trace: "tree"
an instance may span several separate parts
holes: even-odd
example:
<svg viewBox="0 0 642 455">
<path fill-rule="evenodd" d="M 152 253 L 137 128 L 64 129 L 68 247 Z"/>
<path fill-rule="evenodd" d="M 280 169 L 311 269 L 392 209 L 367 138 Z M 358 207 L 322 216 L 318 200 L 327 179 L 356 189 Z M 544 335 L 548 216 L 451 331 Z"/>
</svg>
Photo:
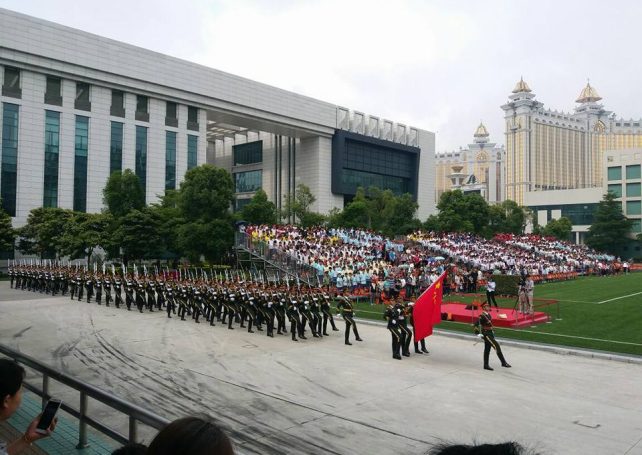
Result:
<svg viewBox="0 0 642 455">
<path fill-rule="evenodd" d="M 130 169 L 126 169 L 123 173 L 116 171 L 110 176 L 103 190 L 104 203 L 107 207 L 107 210 L 117 219 L 123 217 L 131 210 L 141 210 L 145 205 L 145 194 L 139 178 Z"/>
<path fill-rule="evenodd" d="M 162 241 L 157 220 L 148 208 L 141 210 L 132 209 L 124 216 L 119 220 L 118 225 L 113 235 L 113 240 L 121 247 L 123 262 L 127 263 L 130 260 L 138 260 L 148 258 L 156 258 L 160 253 Z"/>
<path fill-rule="evenodd" d="M 242 219 L 252 224 L 275 224 L 277 221 L 277 210 L 275 204 L 267 199 L 267 195 L 264 190 L 259 189 L 249 203 L 242 208 L 241 213 Z"/>
<path fill-rule="evenodd" d="M 382 232 L 388 236 L 392 236 L 402 234 L 407 234 L 421 227 L 420 221 L 414 218 L 414 216 L 418 208 L 417 202 L 413 200 L 412 196 L 407 193 L 400 196 L 393 196 L 388 199 L 388 203 L 383 210 L 383 215 Z"/>
<path fill-rule="evenodd" d="M 515 201 L 509 200 L 505 200 L 500 205 L 506 216 L 505 226 L 503 232 L 517 234 L 522 234 L 526 225 L 529 211 L 522 206 L 518 205 Z"/>
<path fill-rule="evenodd" d="M 154 219 L 158 227 L 160 236 L 162 243 L 160 250 L 162 251 L 161 257 L 180 257 L 181 253 L 179 242 L 179 228 L 186 221 L 182 218 L 182 214 L 178 204 L 179 193 L 174 190 L 167 190 L 165 194 L 158 203 L 152 204 L 147 208 L 149 213 Z"/>
<path fill-rule="evenodd" d="M 234 230 L 230 221 L 226 219 L 220 220 L 205 221 L 199 220 L 185 223 L 178 227 L 180 248 L 188 259 L 193 263 L 199 263 L 202 256 L 211 263 L 215 263 L 225 256 L 233 242 L 234 238 Z"/>
<path fill-rule="evenodd" d="M 586 239 L 586 244 L 597 250 L 609 252 L 615 252 L 627 243 L 627 237 L 632 228 L 633 221 L 626 218 L 622 211 L 621 203 L 615 200 L 615 195 L 609 192 L 604 195 L 597 208 L 594 215 L 594 222 L 590 227 Z"/>
<path fill-rule="evenodd" d="M 47 208 L 42 207 L 31 210 L 26 224 L 17 231 L 20 238 L 18 248 L 22 252 L 26 254 L 35 254 L 41 257 L 46 256 L 51 256 L 55 258 L 60 256 L 62 247 L 61 240 L 68 222 L 71 217 L 73 212 L 69 210 L 58 208 Z"/>
<path fill-rule="evenodd" d="M 445 232 L 469 232 L 482 235 L 487 233 L 487 227 L 489 223 L 489 207 L 487 203 L 479 193 L 468 193 L 464 194 L 461 190 L 445 191 L 441 196 L 437 207 L 439 210 L 438 218 L 441 229 Z"/>
<path fill-rule="evenodd" d="M 198 220 L 208 222 L 218 219 L 230 219 L 229 210 L 233 201 L 234 187 L 231 175 L 224 169 L 205 164 L 189 170 L 185 175 L 185 180 L 181 183 L 177 202 L 184 220 L 193 221 Z"/>
<path fill-rule="evenodd" d="M 2 208 L 1 201 L 0 203 L 0 252 L 13 252 L 15 246 L 15 242 L 16 232 L 13 228 L 11 218 Z"/>
<path fill-rule="evenodd" d="M 489 223 L 487 233 L 488 236 L 498 233 L 508 233 L 519 234 L 523 233 L 526 223 L 528 214 L 526 209 L 515 202 L 511 200 L 506 200 L 499 204 L 490 206 L 488 211 Z"/>
<path fill-rule="evenodd" d="M 542 233 L 544 236 L 553 237 L 557 238 L 558 240 L 569 241 L 571 235 L 572 229 L 572 224 L 571 220 L 565 217 L 562 217 L 556 220 L 552 220 L 543 228 Z"/>
<path fill-rule="evenodd" d="M 441 224 L 440 224 L 438 216 L 433 214 L 429 216 L 423 224 L 422 228 L 428 231 L 437 232 L 442 232 Z"/>
<path fill-rule="evenodd" d="M 288 219 L 288 220 L 297 219 L 301 225 L 306 227 L 323 222 L 325 218 L 323 215 L 311 211 L 310 209 L 316 200 L 309 187 L 304 184 L 298 184 L 294 195 L 286 195 L 284 206 L 282 213 L 282 217 Z"/>
<path fill-rule="evenodd" d="M 65 226 L 63 234 L 60 239 L 61 253 L 73 259 L 82 258 L 87 258 L 87 262 L 90 263 L 93 252 L 96 248 L 101 247 L 106 250 L 110 249 L 112 240 L 110 234 L 114 220 L 111 214 L 107 213 L 103 214 L 91 214 L 80 212 L 72 212 L 72 216 L 68 220 Z"/>
</svg>

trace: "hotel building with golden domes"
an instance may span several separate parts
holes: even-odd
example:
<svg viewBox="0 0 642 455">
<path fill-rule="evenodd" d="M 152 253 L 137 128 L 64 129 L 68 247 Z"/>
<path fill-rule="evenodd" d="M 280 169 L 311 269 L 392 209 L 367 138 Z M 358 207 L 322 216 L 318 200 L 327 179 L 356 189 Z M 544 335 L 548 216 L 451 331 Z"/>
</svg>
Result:
<svg viewBox="0 0 642 455">
<path fill-rule="evenodd" d="M 500 202 L 505 199 L 504 189 L 505 168 L 504 163 L 504 148 L 489 141 L 489 134 L 484 124 L 480 123 L 473 136 L 473 143 L 468 144 L 467 148 L 447 153 L 436 154 L 435 197 L 436 204 L 445 191 L 456 189 L 460 189 L 465 192 L 478 192 L 490 203 Z"/>
<path fill-rule="evenodd" d="M 507 103 L 501 106 L 504 112 L 505 122 L 506 176 L 504 197 L 524 205 L 526 192 L 604 187 L 604 155 L 606 151 L 622 150 L 642 147 L 642 121 L 619 119 L 599 103 L 602 99 L 594 87 L 587 83 L 576 100 L 577 106 L 572 114 L 544 108 L 544 104 L 536 99 L 536 95 L 524 80 L 520 79 L 513 90 Z"/>
</svg>

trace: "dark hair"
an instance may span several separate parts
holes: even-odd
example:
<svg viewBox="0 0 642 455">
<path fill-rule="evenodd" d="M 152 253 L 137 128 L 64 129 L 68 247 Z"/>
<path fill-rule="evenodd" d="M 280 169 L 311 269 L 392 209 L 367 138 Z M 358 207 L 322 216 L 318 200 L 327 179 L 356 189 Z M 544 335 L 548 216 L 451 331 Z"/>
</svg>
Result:
<svg viewBox="0 0 642 455">
<path fill-rule="evenodd" d="M 189 453 L 191 455 L 234 455 L 234 450 L 230 440 L 220 427 L 207 416 L 185 417 L 174 421 L 160 431 L 148 446 L 147 455 L 169 455 Z"/>
<path fill-rule="evenodd" d="M 528 453 L 525 448 L 516 442 L 504 442 L 506 443 L 472 445 L 454 444 L 442 444 L 435 447 L 428 453 L 431 455 L 525 455 Z"/>
<path fill-rule="evenodd" d="M 113 451 L 111 455 L 145 455 L 147 452 L 147 446 L 139 443 L 129 443 Z"/>
<path fill-rule="evenodd" d="M 16 394 L 21 388 L 25 376 L 25 372 L 24 368 L 14 361 L 7 359 L 0 359 L 0 400 L 4 400 L 7 395 L 12 396 Z"/>
</svg>

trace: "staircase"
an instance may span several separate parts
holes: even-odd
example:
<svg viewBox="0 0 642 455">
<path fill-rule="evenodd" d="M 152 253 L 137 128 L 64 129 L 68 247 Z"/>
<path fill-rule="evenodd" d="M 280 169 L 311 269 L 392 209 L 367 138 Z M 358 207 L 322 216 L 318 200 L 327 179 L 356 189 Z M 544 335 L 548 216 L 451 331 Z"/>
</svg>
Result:
<svg viewBox="0 0 642 455">
<path fill-rule="evenodd" d="M 266 242 L 254 241 L 248 234 L 241 232 L 235 232 L 235 249 L 237 261 L 237 267 L 244 270 L 249 270 L 251 274 L 265 275 L 267 281 L 286 281 L 293 285 L 304 284 L 315 287 L 319 285 L 316 269 L 306 264 L 302 264 L 282 251 L 274 250 L 269 250 Z"/>
</svg>

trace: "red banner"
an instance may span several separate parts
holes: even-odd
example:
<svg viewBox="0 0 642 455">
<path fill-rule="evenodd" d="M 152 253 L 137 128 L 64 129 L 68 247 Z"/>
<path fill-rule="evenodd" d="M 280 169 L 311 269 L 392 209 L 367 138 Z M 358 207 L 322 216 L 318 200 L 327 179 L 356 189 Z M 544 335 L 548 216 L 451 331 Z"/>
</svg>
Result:
<svg viewBox="0 0 642 455">
<path fill-rule="evenodd" d="M 446 273 L 445 271 L 441 275 L 416 301 L 413 310 L 414 337 L 416 342 L 425 338 L 433 333 L 433 326 L 441 322 L 441 308 L 443 293 L 443 283 Z"/>
</svg>

